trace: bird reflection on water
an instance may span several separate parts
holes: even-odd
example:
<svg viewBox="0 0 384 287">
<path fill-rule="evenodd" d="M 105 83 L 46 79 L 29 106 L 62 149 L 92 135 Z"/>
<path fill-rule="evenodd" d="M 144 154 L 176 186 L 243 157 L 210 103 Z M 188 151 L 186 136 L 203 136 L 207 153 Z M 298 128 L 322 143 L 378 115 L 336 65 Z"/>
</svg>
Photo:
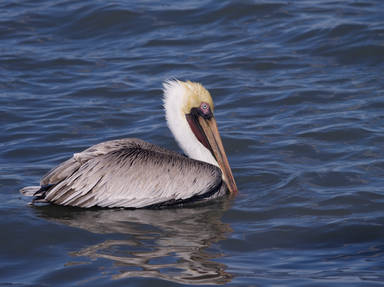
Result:
<svg viewBox="0 0 384 287">
<path fill-rule="evenodd" d="M 70 252 L 71 257 L 87 257 L 94 263 L 96 259 L 103 259 L 110 260 L 114 263 L 102 267 L 103 276 L 110 273 L 113 279 L 119 279 L 133 277 L 158 278 L 184 284 L 221 284 L 231 281 L 233 276 L 225 271 L 226 265 L 213 260 L 224 256 L 219 252 L 215 252 L 213 244 L 227 238 L 228 234 L 232 231 L 229 225 L 221 221 L 222 214 L 227 208 L 228 202 L 223 201 L 210 205 L 190 208 L 155 210 L 144 209 L 140 210 L 112 210 L 96 209 L 86 210 L 54 206 L 46 206 L 34 207 L 37 215 L 46 219 L 101 235 L 105 238 L 103 242 Z"/>
</svg>

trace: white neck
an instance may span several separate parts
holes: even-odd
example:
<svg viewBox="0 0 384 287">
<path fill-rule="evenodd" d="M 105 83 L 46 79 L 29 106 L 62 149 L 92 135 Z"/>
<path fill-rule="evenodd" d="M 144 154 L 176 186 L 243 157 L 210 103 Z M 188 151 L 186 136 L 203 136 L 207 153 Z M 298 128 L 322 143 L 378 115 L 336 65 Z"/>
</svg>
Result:
<svg viewBox="0 0 384 287">
<path fill-rule="evenodd" d="M 163 101 L 166 114 L 166 118 L 168 126 L 182 150 L 191 158 L 209 163 L 213 165 L 218 166 L 217 162 L 207 148 L 201 144 L 193 133 L 186 119 L 181 107 L 183 107 L 186 94 L 185 87 L 176 80 L 168 81 L 163 84 L 164 90 L 164 96 Z"/>
</svg>

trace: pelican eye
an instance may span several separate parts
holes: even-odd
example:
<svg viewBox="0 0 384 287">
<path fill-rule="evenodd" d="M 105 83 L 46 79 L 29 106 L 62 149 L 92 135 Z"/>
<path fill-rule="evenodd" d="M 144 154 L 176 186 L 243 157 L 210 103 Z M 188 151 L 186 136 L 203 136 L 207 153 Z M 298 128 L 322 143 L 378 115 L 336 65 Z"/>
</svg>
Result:
<svg viewBox="0 0 384 287">
<path fill-rule="evenodd" d="M 200 106 L 200 110 L 205 114 L 210 112 L 210 109 L 209 104 L 208 104 L 204 102 L 202 102 Z"/>
<path fill-rule="evenodd" d="M 202 102 L 199 109 L 200 110 L 199 112 L 202 116 L 206 118 L 210 118 L 212 116 L 212 112 L 211 112 L 209 104 L 205 102 Z"/>
</svg>

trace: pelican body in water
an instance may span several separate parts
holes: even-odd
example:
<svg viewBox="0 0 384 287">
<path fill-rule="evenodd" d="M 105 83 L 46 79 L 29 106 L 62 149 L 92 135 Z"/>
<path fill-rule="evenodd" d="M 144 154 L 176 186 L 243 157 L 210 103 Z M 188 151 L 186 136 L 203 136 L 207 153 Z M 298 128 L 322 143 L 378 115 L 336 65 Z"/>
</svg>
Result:
<svg viewBox="0 0 384 287">
<path fill-rule="evenodd" d="M 19 191 L 26 196 L 34 196 L 33 202 L 49 202 L 54 204 L 89 208 L 94 206 L 107 207 L 142 208 L 163 207 L 216 198 L 227 193 L 236 193 L 237 189 L 234 179 L 222 142 L 213 113 L 214 109 L 212 98 L 207 90 L 199 83 L 172 80 L 164 83 L 164 106 L 168 125 L 180 146 L 188 157 L 183 155 L 134 138 L 113 140 L 97 144 L 79 153 L 75 153 L 71 158 L 59 165 L 41 179 L 40 186 L 31 186 L 25 187 Z"/>
</svg>

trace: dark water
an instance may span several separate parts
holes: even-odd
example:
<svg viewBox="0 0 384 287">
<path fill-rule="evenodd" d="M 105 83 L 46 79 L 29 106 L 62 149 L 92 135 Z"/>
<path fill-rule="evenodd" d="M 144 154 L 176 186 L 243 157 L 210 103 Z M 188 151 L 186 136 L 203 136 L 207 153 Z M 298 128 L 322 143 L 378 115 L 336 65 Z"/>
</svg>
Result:
<svg viewBox="0 0 384 287">
<path fill-rule="evenodd" d="M 4 1 L 0 2 L 0 270 L 0 286 L 164 286 L 186 284 L 216 284 L 265 286 L 380 286 L 384 280 L 384 0 L 315 1 L 139 1 L 135 4 L 123 1 L 62 1 Z M 171 77 L 202 82 L 211 92 L 216 104 L 216 117 L 240 192 L 234 200 L 223 200 L 209 206 L 167 210 L 83 210 L 52 206 L 30 207 L 17 190 L 23 186 L 36 184 L 44 173 L 74 153 L 100 141 L 124 137 L 138 137 L 174 150 L 178 148 L 166 126 L 161 103 L 161 82 Z"/>
</svg>

